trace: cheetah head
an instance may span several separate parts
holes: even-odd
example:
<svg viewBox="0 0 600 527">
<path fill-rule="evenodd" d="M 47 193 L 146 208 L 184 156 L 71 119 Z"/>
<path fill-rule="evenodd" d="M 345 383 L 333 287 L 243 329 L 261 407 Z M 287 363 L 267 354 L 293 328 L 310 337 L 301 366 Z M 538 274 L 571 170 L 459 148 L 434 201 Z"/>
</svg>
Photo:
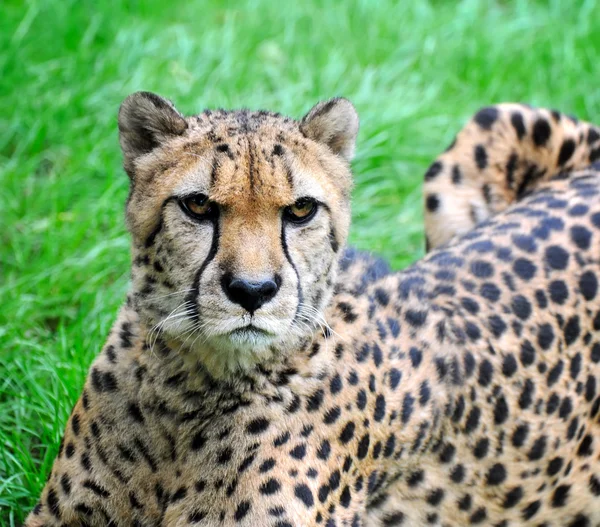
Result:
<svg viewBox="0 0 600 527">
<path fill-rule="evenodd" d="M 193 117 L 184 117 L 169 101 L 148 92 L 138 92 L 126 98 L 119 111 L 119 129 L 125 169 L 132 181 L 125 215 L 132 238 L 133 265 L 132 276 L 134 305 L 150 331 L 148 339 L 151 346 L 159 335 L 195 358 L 215 376 L 245 369 L 289 350 L 316 330 L 331 295 L 340 254 L 346 240 L 350 221 L 350 194 L 352 180 L 349 166 L 358 129 L 358 118 L 353 105 L 343 98 L 319 103 L 300 121 L 267 112 L 210 110 Z"/>
</svg>

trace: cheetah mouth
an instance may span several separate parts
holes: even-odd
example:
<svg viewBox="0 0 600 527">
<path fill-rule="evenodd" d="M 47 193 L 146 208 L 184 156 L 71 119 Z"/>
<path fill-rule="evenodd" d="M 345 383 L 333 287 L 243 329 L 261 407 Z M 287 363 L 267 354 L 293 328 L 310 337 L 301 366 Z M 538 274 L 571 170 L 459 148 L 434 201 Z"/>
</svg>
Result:
<svg viewBox="0 0 600 527">
<path fill-rule="evenodd" d="M 249 324 L 242 327 L 237 328 L 229 332 L 229 336 L 256 337 L 274 336 L 273 333 L 252 324 Z"/>
<path fill-rule="evenodd" d="M 248 324 L 234 329 L 225 334 L 224 336 L 229 342 L 235 346 L 248 346 L 251 348 L 260 348 L 271 343 L 276 336 L 276 334 L 253 324 Z"/>
</svg>

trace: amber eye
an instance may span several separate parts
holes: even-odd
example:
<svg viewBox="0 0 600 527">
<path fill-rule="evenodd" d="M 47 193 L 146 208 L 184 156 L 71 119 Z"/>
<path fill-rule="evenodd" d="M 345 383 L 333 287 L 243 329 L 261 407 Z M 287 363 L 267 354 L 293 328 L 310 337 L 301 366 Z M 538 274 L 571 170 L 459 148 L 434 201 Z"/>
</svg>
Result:
<svg viewBox="0 0 600 527">
<path fill-rule="evenodd" d="M 307 222 L 314 217 L 318 207 L 317 203 L 311 198 L 299 198 L 293 205 L 289 206 L 284 209 L 284 218 L 288 221 L 299 224 Z"/>
<path fill-rule="evenodd" d="M 180 205 L 187 214 L 196 219 L 207 219 L 213 216 L 217 209 L 216 205 L 207 198 L 209 197 L 204 194 L 196 194 L 180 199 Z"/>
</svg>

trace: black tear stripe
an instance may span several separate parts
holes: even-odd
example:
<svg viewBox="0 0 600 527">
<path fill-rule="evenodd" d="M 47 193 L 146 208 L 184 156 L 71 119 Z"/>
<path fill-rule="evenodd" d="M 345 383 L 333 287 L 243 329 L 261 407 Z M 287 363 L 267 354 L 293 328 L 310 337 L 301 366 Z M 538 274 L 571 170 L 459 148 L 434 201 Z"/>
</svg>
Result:
<svg viewBox="0 0 600 527">
<path fill-rule="evenodd" d="M 303 293 L 299 275 L 297 268 L 292 259 L 289 252 L 285 235 L 285 223 L 286 222 L 282 221 L 281 234 L 281 243 L 283 251 L 287 260 L 292 267 L 296 275 L 297 279 L 297 285 L 298 303 L 294 319 L 295 320 L 300 310 L 300 307 L 303 301 Z"/>
<path fill-rule="evenodd" d="M 199 285 L 202 274 L 208 265 L 214 258 L 218 250 L 219 242 L 219 218 L 218 216 L 211 221 L 213 228 L 213 235 L 209 252 L 194 278 L 192 289 L 186 297 L 186 302 L 191 302 L 193 307 L 193 312 L 190 318 L 195 322 L 199 322 L 199 315 L 200 315 L 197 301 L 199 296 Z"/>
</svg>

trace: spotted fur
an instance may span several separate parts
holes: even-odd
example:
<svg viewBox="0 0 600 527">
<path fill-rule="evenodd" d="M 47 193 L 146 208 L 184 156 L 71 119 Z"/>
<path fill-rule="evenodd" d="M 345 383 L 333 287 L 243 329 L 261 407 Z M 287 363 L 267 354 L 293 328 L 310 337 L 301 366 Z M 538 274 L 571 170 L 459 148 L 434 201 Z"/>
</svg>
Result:
<svg viewBox="0 0 600 527">
<path fill-rule="evenodd" d="M 544 182 L 561 173 L 567 173 L 584 168 L 600 159 L 600 128 L 555 111 L 518 104 L 506 103 L 481 109 L 460 132 L 450 147 L 434 161 L 425 174 L 424 182 L 425 220 L 428 250 L 437 247 L 458 235 L 467 233 L 476 225 L 502 211 Z"/>
<path fill-rule="evenodd" d="M 126 167 L 134 182 L 127 215 L 133 239 L 133 287 L 103 350 L 93 364 L 81 396 L 67 424 L 60 450 L 39 503 L 26 522 L 29 527 L 69 525 L 339 527 L 514 525 L 589 527 L 600 524 L 600 391 L 600 310 L 598 283 L 600 244 L 600 167 L 591 167 L 548 182 L 536 182 L 536 190 L 403 272 L 391 273 L 383 261 L 343 248 L 349 185 L 347 165 L 355 133 L 340 135 L 355 115 L 346 102 L 323 103 L 303 124 L 270 114 L 220 113 L 185 119 L 188 127 L 201 124 L 191 143 L 168 103 L 151 99 L 149 137 L 135 138 L 147 149 L 140 160 L 128 161 L 129 143 L 124 144 Z M 323 315 L 301 331 L 268 343 L 266 352 L 255 352 L 264 342 L 222 345 L 207 332 L 200 343 L 186 344 L 176 327 L 156 335 L 153 322 L 164 320 L 160 305 L 146 302 L 160 288 L 181 288 L 188 266 L 198 272 L 209 255 L 223 267 L 234 261 L 244 271 L 243 258 L 259 243 L 271 254 L 279 254 L 274 232 L 281 233 L 282 216 L 272 217 L 271 231 L 257 221 L 244 225 L 239 217 L 273 210 L 278 189 L 262 193 L 250 189 L 257 182 L 283 188 L 279 205 L 289 205 L 310 171 L 295 163 L 303 154 L 319 185 L 331 185 L 321 197 L 327 205 L 315 229 L 279 239 L 279 252 L 287 243 L 290 259 L 249 257 L 249 267 L 277 272 L 296 286 L 279 291 L 298 305 L 298 284 L 282 268 L 294 264 L 303 293 L 312 300 L 324 278 Z M 185 174 L 192 174 L 187 190 L 201 188 L 200 172 L 208 179 L 216 166 L 215 195 L 223 185 L 239 185 L 238 203 L 232 202 L 229 219 L 246 234 L 214 246 L 216 227 L 195 227 L 165 203 Z M 486 138 L 488 158 L 499 160 L 495 147 L 509 155 L 533 130 L 526 127 L 522 139 L 505 135 L 493 123 L 472 139 Z M 238 309 L 213 295 L 223 318 Z M 286 152 L 290 170 L 278 171 L 281 152 Z M 173 140 L 163 130 L 176 130 L 175 146 L 161 147 L 161 142 Z M 260 133 L 263 120 L 270 122 L 271 142 Z M 193 285 L 201 296 L 213 286 L 199 282 Z M 547 122 L 557 135 L 564 119 Z M 462 172 L 474 180 L 478 174 L 465 165 Z M 338 275 L 320 270 L 332 261 Z M 209 358 L 222 353 L 230 359 Z"/>
</svg>

